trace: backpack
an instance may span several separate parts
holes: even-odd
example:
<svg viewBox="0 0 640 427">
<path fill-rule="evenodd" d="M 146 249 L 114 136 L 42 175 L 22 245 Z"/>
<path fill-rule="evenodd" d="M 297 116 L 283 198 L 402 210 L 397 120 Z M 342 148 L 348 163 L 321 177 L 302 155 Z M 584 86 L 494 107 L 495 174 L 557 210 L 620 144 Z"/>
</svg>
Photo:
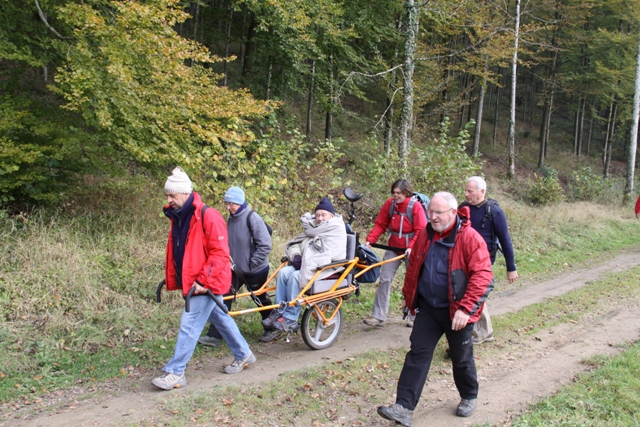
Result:
<svg viewBox="0 0 640 427">
<path fill-rule="evenodd" d="M 421 193 L 414 192 L 408 205 L 406 211 L 406 216 L 413 225 L 413 206 L 417 200 L 423 208 L 427 221 L 429 220 L 428 215 L 428 208 L 430 201 L 429 197 Z M 393 201 L 390 207 L 389 218 L 393 218 L 392 217 L 395 211 L 395 201 Z"/>
<path fill-rule="evenodd" d="M 425 195 L 420 193 L 414 192 L 407 207 L 406 212 L 398 215 L 406 216 L 412 225 L 414 224 L 413 219 L 413 207 L 416 202 L 419 202 L 423 209 L 428 222 L 429 221 L 428 210 L 428 206 L 430 202 L 429 197 Z M 409 244 L 409 239 L 413 238 L 415 234 L 414 232 L 408 233 L 402 233 L 402 226 L 399 233 L 392 233 L 401 237 L 405 237 L 406 243 L 407 248 Z M 389 216 L 390 220 L 396 211 L 395 206 L 395 200 L 390 204 Z M 403 222 L 401 217 L 401 226 Z"/>
<path fill-rule="evenodd" d="M 495 235 L 494 228 L 494 219 L 492 209 L 494 207 L 500 207 L 497 201 L 488 197 L 484 205 L 485 209 L 485 213 L 480 227 L 484 228 L 486 221 L 489 221 L 491 228 L 491 239 L 493 243 L 493 246 L 490 252 L 491 259 L 495 257 L 498 251 L 502 252 L 502 249 L 500 243 Z M 469 206 L 469 202 L 465 201 L 458 206 L 458 208 Z"/>
<path fill-rule="evenodd" d="M 356 250 L 356 254 L 360 262 L 369 266 L 380 262 L 379 257 L 369 248 L 361 244 L 360 244 Z M 360 283 L 375 283 L 378 279 L 380 275 L 381 267 L 379 266 L 369 270 L 356 280 Z"/>
<path fill-rule="evenodd" d="M 250 232 L 253 237 L 253 231 L 252 226 L 250 220 L 251 216 L 255 213 L 254 212 L 252 209 L 247 216 L 246 220 L 247 226 L 250 231 Z M 270 236 L 271 236 L 273 231 L 272 227 L 265 222 L 263 221 L 264 222 Z"/>
</svg>

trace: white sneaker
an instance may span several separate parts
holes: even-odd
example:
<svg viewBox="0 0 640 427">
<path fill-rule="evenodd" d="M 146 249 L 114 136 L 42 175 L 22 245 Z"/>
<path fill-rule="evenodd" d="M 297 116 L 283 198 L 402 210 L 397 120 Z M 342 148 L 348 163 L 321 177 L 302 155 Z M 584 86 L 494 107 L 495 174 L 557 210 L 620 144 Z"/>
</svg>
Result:
<svg viewBox="0 0 640 427">
<path fill-rule="evenodd" d="M 151 383 L 155 386 L 161 389 L 166 390 L 170 390 L 174 388 L 178 388 L 183 387 L 187 385 L 187 381 L 184 374 L 178 375 L 167 373 L 161 377 L 153 379 Z"/>
<path fill-rule="evenodd" d="M 240 372 L 246 367 L 255 363 L 256 359 L 253 353 L 250 353 L 250 355 L 243 359 L 236 359 L 228 366 L 224 367 L 224 372 L 228 374 L 235 374 Z"/>
</svg>

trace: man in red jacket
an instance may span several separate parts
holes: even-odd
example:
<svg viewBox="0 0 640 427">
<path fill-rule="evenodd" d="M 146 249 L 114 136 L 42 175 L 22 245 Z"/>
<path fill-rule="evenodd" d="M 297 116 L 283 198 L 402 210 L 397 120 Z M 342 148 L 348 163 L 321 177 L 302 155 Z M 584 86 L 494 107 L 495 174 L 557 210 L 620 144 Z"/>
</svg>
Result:
<svg viewBox="0 0 640 427">
<path fill-rule="evenodd" d="M 640 219 L 640 196 L 637 200 L 635 207 L 635 214 L 638 219 Z"/>
<path fill-rule="evenodd" d="M 180 167 L 176 167 L 165 183 L 165 193 L 167 197 L 168 205 L 164 207 L 164 213 L 172 221 L 166 251 L 165 278 L 167 290 L 181 290 L 184 297 L 194 287 L 194 293 L 190 302 L 190 312 L 183 311 L 173 356 L 163 369 L 164 375 L 153 380 L 152 385 L 165 390 L 186 386 L 185 369 L 210 314 L 212 322 L 228 344 L 235 360 L 223 370 L 229 374 L 239 373 L 247 366 L 255 363 L 256 359 L 232 318 L 222 310 L 216 302 L 206 294 L 209 289 L 222 304 L 222 296 L 230 291 L 231 281 L 230 255 L 226 223 L 218 211 L 203 204 L 200 195 L 192 190 L 192 184 L 188 176 Z"/>
<path fill-rule="evenodd" d="M 404 303 L 416 316 L 410 339 L 411 345 L 398 381 L 396 403 L 389 406 L 378 407 L 378 413 L 384 418 L 409 426 L 426 381 L 435 348 L 442 335 L 446 336 L 449 345 L 454 379 L 461 397 L 456 413 L 460 417 L 469 417 L 477 406 L 478 384 L 473 352 L 472 333 L 474 324 L 480 317 L 484 302 L 493 287 L 493 277 L 490 256 L 483 238 L 471 227 L 468 206 L 457 210 L 457 201 L 451 193 L 439 192 L 432 197 L 428 213 L 431 221 L 425 230 L 419 234 L 411 252 L 403 289 Z"/>
</svg>

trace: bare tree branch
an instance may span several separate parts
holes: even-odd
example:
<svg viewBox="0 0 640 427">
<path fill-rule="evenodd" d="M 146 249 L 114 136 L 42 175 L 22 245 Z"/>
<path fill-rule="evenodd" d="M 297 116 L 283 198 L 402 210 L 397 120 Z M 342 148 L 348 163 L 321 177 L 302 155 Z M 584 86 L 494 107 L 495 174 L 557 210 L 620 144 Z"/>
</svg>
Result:
<svg viewBox="0 0 640 427">
<path fill-rule="evenodd" d="M 63 36 L 57 31 L 48 23 L 46 18 L 38 2 L 38 0 L 34 0 L 35 2 L 36 7 L 41 20 L 56 36 L 62 40 L 68 40 L 72 38 L 68 37 Z"/>
</svg>

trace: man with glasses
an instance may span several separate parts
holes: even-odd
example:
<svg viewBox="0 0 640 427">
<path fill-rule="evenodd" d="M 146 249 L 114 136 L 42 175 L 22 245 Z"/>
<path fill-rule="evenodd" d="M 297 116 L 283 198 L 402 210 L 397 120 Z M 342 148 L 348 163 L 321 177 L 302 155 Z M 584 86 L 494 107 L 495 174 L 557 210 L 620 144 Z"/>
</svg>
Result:
<svg viewBox="0 0 640 427">
<path fill-rule="evenodd" d="M 378 407 L 378 415 L 409 427 L 426 381 L 435 348 L 442 335 L 446 336 L 450 349 L 454 377 L 461 399 L 455 414 L 466 418 L 473 413 L 477 403 L 478 383 L 473 351 L 472 337 L 473 325 L 480 317 L 484 302 L 493 287 L 493 277 L 489 252 L 483 239 L 471 226 L 468 207 L 457 209 L 458 204 L 454 196 L 446 192 L 439 192 L 432 197 L 429 209 L 430 222 L 424 231 L 418 235 L 411 252 L 403 289 L 404 303 L 416 316 L 410 339 L 411 347 L 406 356 L 397 387 L 396 404 Z"/>
</svg>

